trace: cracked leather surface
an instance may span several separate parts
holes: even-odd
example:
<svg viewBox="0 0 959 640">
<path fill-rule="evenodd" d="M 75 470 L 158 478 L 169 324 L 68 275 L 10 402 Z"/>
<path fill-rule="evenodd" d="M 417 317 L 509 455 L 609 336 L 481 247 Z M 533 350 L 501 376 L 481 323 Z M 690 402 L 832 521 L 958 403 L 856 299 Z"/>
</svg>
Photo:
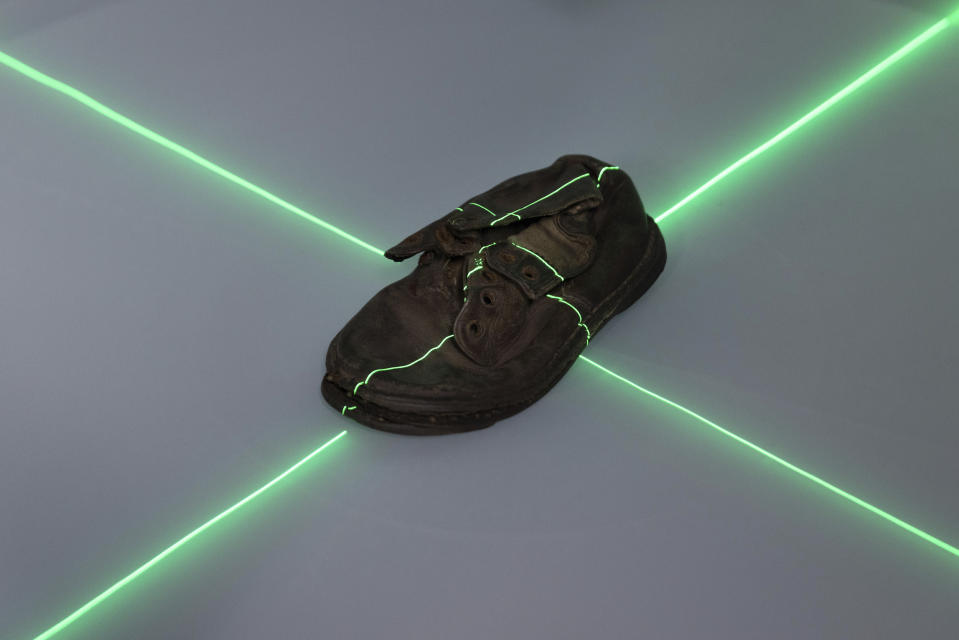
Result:
<svg viewBox="0 0 959 640">
<path fill-rule="evenodd" d="M 650 221 L 629 177 L 623 171 L 588 155 L 567 155 L 545 168 L 512 177 L 469 199 L 445 215 L 408 236 L 384 254 L 397 262 L 420 255 L 413 272 L 382 289 L 346 324 L 329 346 L 324 394 L 331 403 L 359 407 L 347 414 L 374 426 L 378 420 L 412 422 L 464 430 L 523 408 L 545 393 L 585 345 L 586 335 L 572 306 L 579 311 L 587 325 L 601 323 L 619 308 L 616 296 L 626 297 L 650 252 Z M 663 267 L 650 262 L 653 280 Z M 369 381 L 352 394 L 355 385 L 369 376 Z M 454 338 L 430 351 L 451 334 Z"/>
</svg>

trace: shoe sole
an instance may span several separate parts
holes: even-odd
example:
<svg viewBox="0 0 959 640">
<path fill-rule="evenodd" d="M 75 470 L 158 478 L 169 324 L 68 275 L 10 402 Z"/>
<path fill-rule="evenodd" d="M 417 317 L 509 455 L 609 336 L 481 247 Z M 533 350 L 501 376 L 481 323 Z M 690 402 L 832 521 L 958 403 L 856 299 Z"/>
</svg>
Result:
<svg viewBox="0 0 959 640">
<path fill-rule="evenodd" d="M 520 403 L 500 406 L 479 412 L 418 414 L 393 411 L 348 395 L 345 391 L 324 377 L 321 387 L 322 396 L 333 406 L 356 407 L 343 414 L 374 429 L 405 435 L 441 435 L 466 432 L 486 428 L 498 421 L 516 414 L 535 403 L 557 384 L 576 360 L 585 347 L 585 337 L 581 329 L 577 329 L 558 350 L 568 350 L 568 354 L 555 370 L 555 374 L 545 380 L 543 385 Z M 648 244 L 643 256 L 629 276 L 588 315 L 584 314 L 583 321 L 590 329 L 591 336 L 595 336 L 613 316 L 627 309 L 649 289 L 663 271 L 667 257 L 664 239 L 654 219 L 647 217 L 650 228 Z M 569 343 L 583 343 L 577 348 Z"/>
</svg>

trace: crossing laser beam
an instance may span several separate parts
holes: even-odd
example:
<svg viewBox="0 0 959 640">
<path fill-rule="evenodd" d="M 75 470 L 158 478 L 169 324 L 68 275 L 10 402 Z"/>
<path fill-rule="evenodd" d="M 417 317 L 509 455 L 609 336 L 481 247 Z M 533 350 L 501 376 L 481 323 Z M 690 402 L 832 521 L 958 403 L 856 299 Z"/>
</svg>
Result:
<svg viewBox="0 0 959 640">
<path fill-rule="evenodd" d="M 84 93 L 29 66 L 0 51 L 0 63 L 29 78 L 80 103 L 97 113 L 289 211 L 371 252 L 381 255 L 381 250 L 234 174 L 178 144 L 122 115 Z M 662 221 L 741 167 L 751 161 L 818 117 L 945 30 L 951 24 L 959 23 L 959 10 L 934 24 L 780 132 L 732 164 L 691 193 L 656 217 L 656 221 Z M 856 504 L 891 521 L 934 544 L 954 553 L 954 548 L 863 501 L 777 457 L 772 457 L 779 463 L 802 476 L 841 495 Z M 768 457 L 773 455 L 666 398 L 640 387 L 584 356 L 579 357 L 608 374 L 663 402 L 732 437 L 756 452 Z"/>
<path fill-rule="evenodd" d="M 98 114 L 299 217 L 365 250 L 382 255 L 382 250 L 237 175 L 164 136 L 119 113 L 88 95 L 0 51 L 0 64 L 32 80 L 77 102 Z M 939 34 L 952 24 L 959 23 L 959 10 L 927 29 L 786 128 L 727 167 L 711 179 L 655 218 L 658 223 L 667 218 L 731 174 L 821 115 Z M 959 557 L 959 549 L 814 475 L 685 407 L 637 384 L 581 354 L 580 359 L 625 384 L 689 416 L 796 474 L 913 534 L 923 540 Z M 52 627 L 34 639 L 45 640 L 54 636 L 198 535 L 245 505 L 288 476 L 347 433 L 342 431 L 265 485 L 181 538 Z"/>
<path fill-rule="evenodd" d="M 132 572 L 115 583 L 52 627 L 37 636 L 33 640 L 47 640 L 66 628 L 180 548 L 194 538 L 252 501 L 280 482 L 348 433 L 344 430 L 317 448 L 269 482 L 176 541 Z"/>
<path fill-rule="evenodd" d="M 96 113 L 282 208 L 287 211 L 332 233 L 341 238 L 378 255 L 384 254 L 382 250 L 228 170 L 164 136 L 119 113 L 83 92 L 34 68 L 0 50 L 0 63 L 18 73 L 81 104 Z M 664 220 L 731 174 L 803 127 L 837 104 L 959 20 L 959 11 L 937 22 L 777 134 L 734 162 L 681 200 L 655 217 L 656 222 Z"/>
</svg>

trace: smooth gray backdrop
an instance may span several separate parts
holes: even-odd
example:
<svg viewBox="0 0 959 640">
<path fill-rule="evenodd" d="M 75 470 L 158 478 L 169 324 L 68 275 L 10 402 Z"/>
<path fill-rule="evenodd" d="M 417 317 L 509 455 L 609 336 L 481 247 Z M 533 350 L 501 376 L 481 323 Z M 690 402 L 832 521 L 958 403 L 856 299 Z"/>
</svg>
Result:
<svg viewBox="0 0 959 640">
<path fill-rule="evenodd" d="M 433 638 L 956 638 L 959 621 L 958 560 L 580 364 L 546 398 L 524 413 L 481 432 L 432 440 L 392 436 L 354 426 L 322 401 L 317 392 L 328 340 L 374 291 L 410 269 L 356 249 L 5 69 L 0 73 L 0 637 L 32 638 L 180 536 L 240 498 L 344 427 L 350 434 L 273 493 L 211 530 L 64 632 L 62 639 Z M 941 17 L 945 3 L 846 0 L 679 2 L 500 0 L 469 3 L 254 0 L 74 1 L 0 0 L 0 48 L 383 248 L 503 178 L 579 151 L 619 164 L 632 175 L 652 213 L 663 209 Z M 952 29 L 823 118 L 663 223 L 671 260 L 655 288 L 591 342 L 587 354 L 955 545 L 959 540 L 956 392 L 959 202 L 959 29 Z"/>
</svg>

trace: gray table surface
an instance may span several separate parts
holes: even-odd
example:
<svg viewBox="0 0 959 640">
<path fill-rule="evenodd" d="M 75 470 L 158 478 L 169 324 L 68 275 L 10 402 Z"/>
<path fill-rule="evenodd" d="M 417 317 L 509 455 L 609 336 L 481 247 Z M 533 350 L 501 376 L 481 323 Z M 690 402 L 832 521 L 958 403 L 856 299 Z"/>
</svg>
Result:
<svg viewBox="0 0 959 640">
<path fill-rule="evenodd" d="M 410 269 L 356 249 L 0 67 L 0 637 L 33 637 L 183 534 L 249 492 L 344 427 L 350 434 L 283 486 L 197 539 L 64 632 L 62 638 L 956 638 L 959 621 L 959 560 L 823 491 L 677 413 L 579 364 L 536 406 L 485 431 L 420 440 L 370 431 L 342 418 L 317 395 L 328 340 L 373 292 Z M 383 248 L 501 179 L 579 151 L 619 164 L 633 176 L 651 212 L 663 209 L 942 16 L 928 4 L 837 0 L 638 3 L 534 0 L 406 3 L 209 0 L 35 2 L 0 0 L 0 48 Z M 820 120 L 663 223 L 671 260 L 654 289 L 592 341 L 586 354 L 955 545 L 959 539 L 956 385 L 959 362 L 956 239 L 959 228 L 959 30 L 954 28 Z"/>
</svg>

